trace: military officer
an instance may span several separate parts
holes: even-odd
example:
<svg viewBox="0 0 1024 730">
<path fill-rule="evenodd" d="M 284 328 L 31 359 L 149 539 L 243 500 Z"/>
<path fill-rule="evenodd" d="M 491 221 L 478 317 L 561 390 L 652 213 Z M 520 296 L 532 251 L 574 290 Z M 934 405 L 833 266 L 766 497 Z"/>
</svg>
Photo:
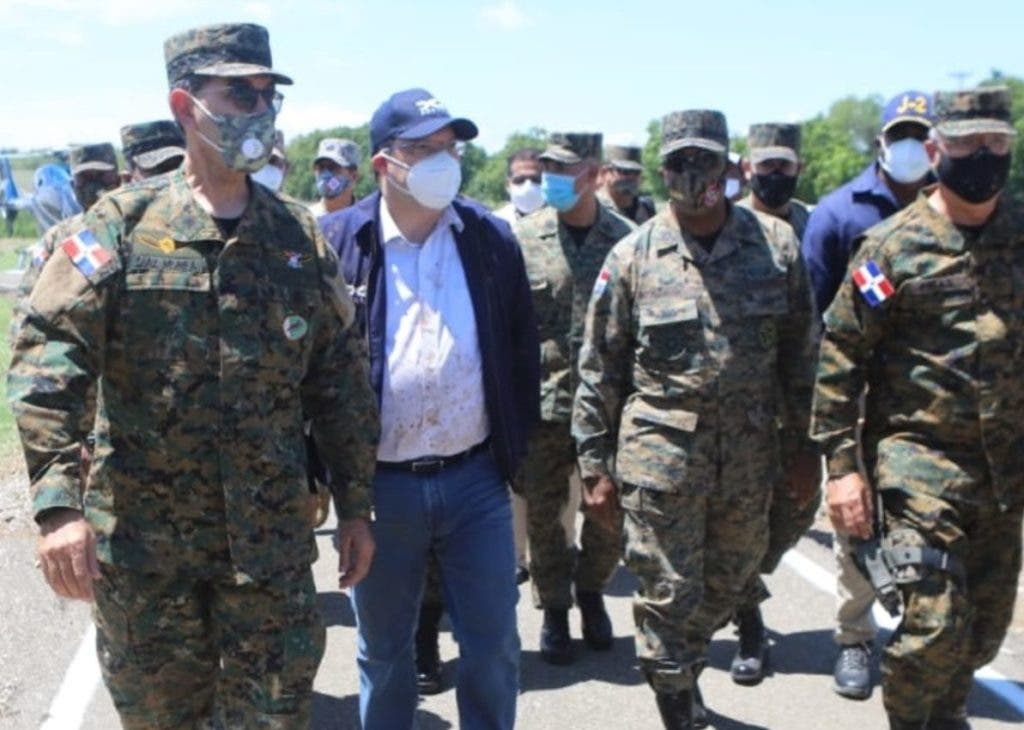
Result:
<svg viewBox="0 0 1024 730">
<path fill-rule="evenodd" d="M 514 229 L 526 262 L 541 341 L 541 424 L 531 441 L 520 484 L 527 503 L 527 531 L 530 548 L 530 571 L 535 606 L 545 612 L 539 644 L 542 658 L 552 664 L 568 664 L 573 658 L 567 615 L 573 603 L 573 587 L 582 618 L 584 640 L 592 649 L 607 650 L 612 646 L 612 627 L 603 604 L 602 591 L 620 558 L 620 527 L 608 530 L 586 517 L 583 522 L 580 553 L 575 557 L 574 534 L 569 538 L 558 516 L 566 511 L 576 513 L 579 497 L 570 489 L 570 477 L 575 469 L 575 453 L 569 427 L 572 399 L 576 384 L 576 367 L 586 307 L 600 267 L 613 245 L 635 228 L 631 223 L 600 203 L 596 195 L 602 136 L 596 133 L 553 133 L 540 159 L 543 170 L 541 184 L 547 206 L 515 222 Z"/>
<path fill-rule="evenodd" d="M 855 245 L 856 256 L 827 313 L 815 393 L 812 435 L 823 446 L 828 464 L 827 496 L 830 515 L 838 533 L 865 539 L 873 535 L 874 492 L 881 496 L 882 551 L 892 559 L 904 606 L 901 623 L 889 641 L 882 661 L 883 701 L 893 730 L 956 730 L 967 728 L 966 705 L 974 671 L 994 659 L 1011 619 L 1021 561 L 1021 522 L 1024 499 L 1024 374 L 1019 366 L 1024 340 L 1024 211 L 1002 193 L 1007 180 L 1015 131 L 1010 121 L 1010 95 L 1001 87 L 935 94 L 935 123 L 926 146 L 937 180 L 906 208 L 868 230 Z M 859 396 L 867 390 L 862 441 L 866 475 L 858 472 L 855 436 Z"/>
<path fill-rule="evenodd" d="M 744 587 L 757 570 L 767 546 L 767 517 L 774 483 L 786 473 L 796 494 L 816 487 L 817 458 L 804 436 L 809 414 L 813 369 L 812 321 L 809 286 L 792 229 L 781 221 L 729 204 L 723 195 L 728 141 L 725 117 L 716 110 L 689 110 L 669 114 L 663 119 L 662 173 L 672 201 L 666 209 L 614 247 L 597 278 L 587 314 L 572 421 L 588 509 L 594 519 L 613 524 L 620 508 L 624 516 L 625 562 L 641 583 L 634 600 L 637 653 L 667 729 L 702 727 L 708 722 L 696 684 L 712 633 L 725 622 L 742 599 Z"/>
<path fill-rule="evenodd" d="M 792 227 L 799 241 L 802 237 L 809 214 L 808 206 L 793 197 L 800 168 L 800 128 L 797 124 L 766 123 L 751 125 L 748 135 L 748 157 L 741 162 L 751 192 L 739 201 L 738 205 L 782 219 Z M 777 567 L 783 556 L 812 525 L 820 502 L 820 495 L 817 491 L 795 496 L 784 481 L 776 483 L 769 518 L 769 545 L 758 572 L 770 575 Z M 735 620 L 738 627 L 739 643 L 730 669 L 731 679 L 740 684 L 756 684 L 763 678 L 767 653 L 765 630 L 759 604 L 770 596 L 764 581 L 755 574 L 748 585 L 747 598 L 736 611 Z"/>
<path fill-rule="evenodd" d="M 120 131 L 122 145 L 129 181 L 135 181 L 155 176 L 178 168 L 185 157 L 184 138 L 178 125 L 173 120 L 158 120 L 149 122 L 131 124 L 123 126 Z"/>
<path fill-rule="evenodd" d="M 638 225 L 653 217 L 656 211 L 654 200 L 648 195 L 641 195 L 640 190 L 643 169 L 641 148 L 637 146 L 619 145 L 605 146 L 599 195 L 601 202 Z"/>
<path fill-rule="evenodd" d="M 8 386 L 28 465 L 42 571 L 59 596 L 94 601 L 98 654 L 105 681 L 125 728 L 261 727 L 304 728 L 309 726 L 313 679 L 325 645 L 311 569 L 316 550 L 308 520 L 303 422 L 310 419 L 313 435 L 331 472 L 339 516 L 340 584 L 352 585 L 366 573 L 373 550 L 367 520 L 378 427 L 361 338 L 349 333 L 354 308 L 338 275 L 337 262 L 305 207 L 248 182 L 246 174 L 264 164 L 272 146 L 279 85 L 291 80 L 272 69 L 267 31 L 253 24 L 229 24 L 192 29 L 165 42 L 170 107 L 187 140 L 183 168 L 106 195 L 85 215 L 81 228 L 55 248 L 28 302 L 28 313 L 15 346 Z M 78 476 L 78 447 L 91 420 L 96 446 L 84 490 Z"/>
</svg>

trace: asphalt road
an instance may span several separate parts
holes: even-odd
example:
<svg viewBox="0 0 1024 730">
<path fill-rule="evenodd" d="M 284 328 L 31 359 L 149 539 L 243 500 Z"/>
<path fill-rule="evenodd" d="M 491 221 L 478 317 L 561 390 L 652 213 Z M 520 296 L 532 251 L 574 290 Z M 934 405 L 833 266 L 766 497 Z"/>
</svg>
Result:
<svg viewBox="0 0 1024 730">
<path fill-rule="evenodd" d="M 721 729 L 863 730 L 886 727 L 879 690 L 863 703 L 838 698 L 829 688 L 834 650 L 830 635 L 833 598 L 828 594 L 830 563 L 827 532 L 815 530 L 768 581 L 774 597 L 764 606 L 772 641 L 770 675 L 756 688 L 734 686 L 727 673 L 736 640 L 730 628 L 724 629 L 713 640 L 710 669 L 702 676 L 702 689 L 713 714 L 713 727 Z M 108 730 L 119 726 L 110 699 L 98 680 L 93 648 L 82 640 L 90 625 L 88 606 L 53 599 L 33 566 L 31 528 L 17 518 L 9 518 L 0 499 L 0 621 L 0 728 L 15 730 L 43 728 Z M 608 604 L 617 637 L 611 652 L 594 653 L 577 640 L 578 661 L 563 669 L 542 663 L 536 646 L 541 616 L 530 604 L 528 586 L 523 586 L 519 623 L 523 644 L 518 727 L 533 730 L 660 728 L 652 696 L 635 667 L 630 602 L 633 580 L 620 568 L 609 589 Z M 335 559 L 329 529 L 319 532 L 321 558 L 315 567 L 322 611 L 328 627 L 328 647 L 315 684 L 314 729 L 358 729 L 354 620 L 347 597 L 335 588 Z M 977 684 L 971 698 L 972 727 L 976 730 L 1017 727 L 1024 718 L 1024 634 L 1019 610 L 1017 625 L 993 666 L 1017 698 L 1017 709 L 983 686 Z M 458 727 L 455 694 L 452 688 L 421 702 L 418 717 L 422 730 Z M 446 679 L 453 677 L 457 651 L 446 624 L 441 638 Z M 579 636 L 578 614 L 573 613 L 572 630 Z"/>
</svg>

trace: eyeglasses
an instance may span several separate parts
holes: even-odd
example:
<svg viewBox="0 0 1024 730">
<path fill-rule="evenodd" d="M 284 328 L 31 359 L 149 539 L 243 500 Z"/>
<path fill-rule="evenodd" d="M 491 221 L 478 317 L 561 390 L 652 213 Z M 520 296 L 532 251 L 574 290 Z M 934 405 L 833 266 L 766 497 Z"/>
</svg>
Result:
<svg viewBox="0 0 1024 730">
<path fill-rule="evenodd" d="M 951 137 L 945 136 L 940 137 L 942 145 L 951 157 L 963 157 L 972 154 L 982 146 L 987 147 L 994 155 L 1004 155 L 1009 153 L 1012 147 L 1013 138 L 1010 134 L 994 133 L 985 133 Z"/>
<path fill-rule="evenodd" d="M 418 161 L 442 152 L 446 152 L 456 158 L 461 158 L 465 150 L 466 142 L 459 140 L 454 140 L 448 143 L 439 145 L 423 141 L 400 142 L 394 145 L 394 149 L 399 151 L 408 158 Z"/>
<path fill-rule="evenodd" d="M 724 169 L 725 157 L 720 154 L 700 148 L 686 148 L 670 155 L 661 163 L 665 169 L 671 172 L 680 173 L 685 169 L 693 169 L 703 172 L 708 172 L 720 167 Z"/>
<path fill-rule="evenodd" d="M 528 181 L 532 182 L 539 185 L 541 182 L 541 175 L 518 175 L 510 178 L 510 182 L 515 185 L 520 185 Z"/>
<path fill-rule="evenodd" d="M 237 109 L 244 113 L 252 113 L 256 108 L 261 97 L 267 107 L 272 109 L 276 114 L 280 111 L 284 96 L 272 85 L 258 89 L 250 83 L 242 79 L 231 79 L 221 91 L 222 95 L 228 99 Z"/>
</svg>

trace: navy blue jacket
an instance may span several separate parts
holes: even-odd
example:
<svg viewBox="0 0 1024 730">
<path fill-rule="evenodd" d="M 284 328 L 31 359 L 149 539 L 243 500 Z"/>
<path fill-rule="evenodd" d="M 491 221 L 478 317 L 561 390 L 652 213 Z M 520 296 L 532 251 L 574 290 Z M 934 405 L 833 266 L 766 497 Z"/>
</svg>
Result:
<svg viewBox="0 0 1024 730">
<path fill-rule="evenodd" d="M 491 448 L 504 478 L 511 481 L 526 451 L 528 437 L 539 420 L 540 357 L 538 336 L 529 283 L 520 249 L 508 225 L 468 198 L 458 197 L 452 204 L 464 224 L 463 231 L 453 230 L 474 311 L 482 361 L 483 387 L 491 434 Z M 328 242 L 337 251 L 343 273 L 357 307 L 357 320 L 365 328 L 370 356 L 370 380 L 380 399 L 385 361 L 385 290 L 379 216 L 381 196 L 378 191 L 348 208 L 322 217 L 319 222 Z"/>
<path fill-rule="evenodd" d="M 846 274 L 856 240 L 864 231 L 896 212 L 900 207 L 895 197 L 879 174 L 877 162 L 873 162 L 857 176 L 822 198 L 811 213 L 802 240 L 801 249 L 813 289 L 817 311 L 822 314 L 827 310 Z"/>
</svg>

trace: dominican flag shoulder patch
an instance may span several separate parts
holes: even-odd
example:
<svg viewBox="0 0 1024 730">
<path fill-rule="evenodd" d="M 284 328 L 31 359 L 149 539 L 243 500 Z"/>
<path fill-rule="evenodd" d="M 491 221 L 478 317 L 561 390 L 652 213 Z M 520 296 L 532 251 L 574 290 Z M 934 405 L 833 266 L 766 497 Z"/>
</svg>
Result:
<svg viewBox="0 0 1024 730">
<path fill-rule="evenodd" d="M 860 292 L 864 298 L 871 307 L 876 307 L 893 295 L 895 289 L 874 260 L 869 260 L 854 271 L 852 277 Z"/>
<path fill-rule="evenodd" d="M 608 269 L 603 267 L 600 272 L 595 282 L 593 293 L 596 296 L 601 296 L 606 289 L 611 275 Z"/>
<path fill-rule="evenodd" d="M 83 229 L 62 242 L 61 247 L 71 260 L 72 264 L 87 278 L 112 262 L 112 257 L 101 245 L 89 229 Z"/>
</svg>

